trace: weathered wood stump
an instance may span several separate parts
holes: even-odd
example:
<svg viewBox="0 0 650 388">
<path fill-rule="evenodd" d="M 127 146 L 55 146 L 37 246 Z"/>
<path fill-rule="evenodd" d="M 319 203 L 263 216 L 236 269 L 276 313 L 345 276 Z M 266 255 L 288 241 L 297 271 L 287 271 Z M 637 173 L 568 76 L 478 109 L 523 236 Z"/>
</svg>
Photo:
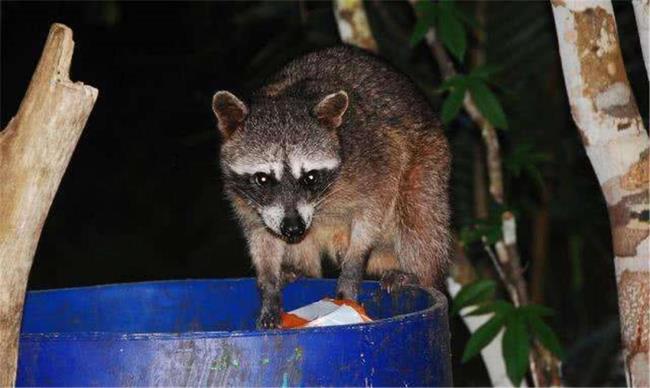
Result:
<svg viewBox="0 0 650 388">
<path fill-rule="evenodd" d="M 51 28 L 41 57 L 17 114 L 0 134 L 0 386 L 14 385 L 18 350 L 18 343 L 25 291 L 34 256 L 45 219 L 68 163 L 98 95 L 97 89 L 69 79 L 69 72 L 74 46 L 71 29 L 61 24 L 53 24 Z"/>
</svg>

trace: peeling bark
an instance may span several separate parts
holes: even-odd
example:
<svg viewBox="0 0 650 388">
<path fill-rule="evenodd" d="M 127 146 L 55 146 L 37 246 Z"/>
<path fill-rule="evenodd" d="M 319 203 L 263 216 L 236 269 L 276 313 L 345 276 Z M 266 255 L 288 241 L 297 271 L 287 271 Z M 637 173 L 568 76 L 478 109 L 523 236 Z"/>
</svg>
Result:
<svg viewBox="0 0 650 388">
<path fill-rule="evenodd" d="M 344 43 L 356 46 L 375 53 L 379 52 L 376 41 L 373 36 L 363 4 L 362 0 L 334 0 L 334 14 L 336 19 L 339 32 L 341 38 Z"/>
<path fill-rule="evenodd" d="M 474 144 L 474 149 L 473 156 L 474 160 L 473 167 L 473 181 L 474 203 L 474 210 L 475 218 L 479 220 L 486 220 L 489 215 L 489 206 L 485 175 L 485 167 L 483 161 L 483 151 L 479 144 Z"/>
<path fill-rule="evenodd" d="M 29 273 L 42 228 L 53 199 L 79 137 L 97 98 L 97 90 L 80 82 L 74 83 L 69 80 L 69 71 L 74 46 L 71 29 L 59 24 L 53 24 L 51 28 L 41 57 L 17 114 L 0 134 L 0 269 L 0 381 L 0 386 L 14 385 L 18 350 L 18 342 L 25 292 Z"/>
<path fill-rule="evenodd" d="M 611 225 L 625 361 L 628 384 L 632 386 L 650 386 L 648 311 L 650 296 L 650 226 L 648 219 L 650 206 L 648 165 L 649 141 L 627 78 L 619 45 L 615 19 L 611 1 L 566 1 L 566 5 L 552 3 L 565 82 L 573 118 L 599 182 L 608 207 Z"/>
</svg>

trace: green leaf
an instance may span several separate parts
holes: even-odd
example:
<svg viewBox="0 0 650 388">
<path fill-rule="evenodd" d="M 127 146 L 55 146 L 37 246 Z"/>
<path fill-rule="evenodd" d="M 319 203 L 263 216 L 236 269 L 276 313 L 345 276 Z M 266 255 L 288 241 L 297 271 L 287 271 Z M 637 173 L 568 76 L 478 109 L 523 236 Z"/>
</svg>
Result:
<svg viewBox="0 0 650 388">
<path fill-rule="evenodd" d="M 502 342 L 502 348 L 507 374 L 514 386 L 519 386 L 525 375 L 528 369 L 528 359 L 530 348 L 529 338 L 524 320 L 520 314 L 515 313 L 509 315 L 506 321 L 506 328 Z"/>
<path fill-rule="evenodd" d="M 492 303 L 483 303 L 476 308 L 467 313 L 463 314 L 463 316 L 478 316 L 487 314 L 494 313 L 493 308 L 494 308 Z"/>
<path fill-rule="evenodd" d="M 448 124 L 457 116 L 461 109 L 465 94 L 466 90 L 464 87 L 457 87 L 452 90 L 447 97 L 443 103 L 441 113 L 441 117 L 444 124 Z"/>
<path fill-rule="evenodd" d="M 505 114 L 501 105 L 498 99 L 483 81 L 475 78 L 470 81 L 468 86 L 477 107 L 491 124 L 498 128 L 507 129 L 507 122 Z"/>
<path fill-rule="evenodd" d="M 523 315 L 527 318 L 532 317 L 537 317 L 550 316 L 554 315 L 554 310 L 544 306 L 537 304 L 529 304 L 520 307 L 519 309 Z"/>
<path fill-rule="evenodd" d="M 437 10 L 437 5 L 434 1 L 428 0 L 418 0 L 414 7 L 416 14 L 420 18 L 429 16 L 435 14 Z"/>
<path fill-rule="evenodd" d="M 466 32 L 461 22 L 458 18 L 456 13 L 453 9 L 454 5 L 449 1 L 441 1 L 438 14 L 437 23 L 437 33 L 444 45 L 458 61 L 463 62 L 467 44 L 466 36 Z"/>
<path fill-rule="evenodd" d="M 514 148 L 507 154 L 503 161 L 505 168 L 518 178 L 522 171 L 526 171 L 529 175 L 535 172 L 541 174 L 539 171 L 539 166 L 551 160 L 551 156 L 548 153 L 537 151 L 535 146 L 531 143 L 526 142 L 515 144 Z"/>
<path fill-rule="evenodd" d="M 422 0 L 415 4 L 416 13 L 418 16 L 416 24 L 410 38 L 410 44 L 412 48 L 419 43 L 426 35 L 429 29 L 435 25 L 435 19 L 437 12 L 437 5 L 433 1 L 427 0 Z"/>
<path fill-rule="evenodd" d="M 439 5 L 440 13 L 447 14 L 455 14 L 456 12 L 456 5 L 454 0 L 438 0 L 437 3 Z M 452 16 L 456 17 L 456 14 Z"/>
<path fill-rule="evenodd" d="M 409 42 L 411 47 L 415 46 L 423 40 L 431 25 L 426 21 L 420 18 L 416 23 L 416 24 L 410 38 Z"/>
<path fill-rule="evenodd" d="M 503 316 L 499 315 L 495 315 L 475 331 L 466 344 L 462 358 L 462 362 L 464 363 L 476 356 L 481 350 L 489 344 L 500 331 L 505 321 Z"/>
<path fill-rule="evenodd" d="M 494 244 L 502 237 L 502 226 L 501 215 L 503 211 L 491 213 L 489 220 L 477 220 L 475 224 L 470 226 L 466 226 L 461 229 L 460 238 L 461 244 L 466 245 L 476 242 L 480 242 L 485 238 L 487 244 Z"/>
<path fill-rule="evenodd" d="M 559 340 L 553 330 L 540 319 L 536 316 L 532 317 L 528 317 L 528 322 L 535 336 L 539 341 L 545 347 L 559 358 L 562 360 L 565 356 L 565 353 L 561 345 Z"/>
<path fill-rule="evenodd" d="M 475 309 L 464 315 L 465 316 L 469 316 L 482 315 L 490 313 L 506 316 L 512 313 L 514 307 L 511 303 L 504 301 L 500 300 L 496 300 L 490 303 L 484 303 Z"/>
<path fill-rule="evenodd" d="M 469 76 L 481 79 L 487 81 L 489 77 L 501 71 L 501 66 L 486 64 L 479 66 L 474 69 L 470 72 Z"/>
<path fill-rule="evenodd" d="M 506 170 L 510 172 L 513 176 L 518 177 L 524 172 L 541 188 L 543 189 L 544 185 L 543 177 L 539 167 L 551 159 L 549 154 L 537 151 L 535 146 L 531 143 L 525 142 L 516 144 L 514 148 L 507 154 L 503 160 L 503 164 Z"/>
<path fill-rule="evenodd" d="M 496 226 L 492 225 L 493 226 L 488 226 L 481 230 L 482 237 L 486 237 L 486 243 L 490 245 L 494 244 L 499 240 L 501 239 L 502 235 L 502 229 L 500 226 Z"/>
<path fill-rule="evenodd" d="M 483 280 L 479 280 L 463 287 L 453 300 L 453 304 L 451 312 L 451 316 L 457 313 L 464 307 L 480 303 L 492 297 L 496 289 L 496 282 L 490 279 L 485 279 Z"/>
<path fill-rule="evenodd" d="M 462 75 L 456 75 L 451 77 L 450 77 L 442 82 L 439 87 L 438 90 L 442 91 L 447 90 L 451 90 L 455 88 L 462 88 L 467 89 L 467 81 L 466 76 Z"/>
</svg>

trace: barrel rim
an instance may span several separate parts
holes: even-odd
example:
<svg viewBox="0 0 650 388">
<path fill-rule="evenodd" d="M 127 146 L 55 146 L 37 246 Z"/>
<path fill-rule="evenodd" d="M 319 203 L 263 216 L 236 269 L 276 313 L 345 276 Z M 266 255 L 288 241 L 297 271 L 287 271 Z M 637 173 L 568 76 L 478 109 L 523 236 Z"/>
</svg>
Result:
<svg viewBox="0 0 650 388">
<path fill-rule="evenodd" d="M 20 340 L 28 342 L 39 341 L 61 341 L 76 340 L 99 341 L 103 340 L 120 341 L 155 340 L 185 340 L 204 339 L 237 338 L 267 336 L 287 336 L 299 334 L 316 334 L 339 333 L 343 331 L 362 331 L 385 328 L 386 325 L 403 323 L 412 321 L 414 317 L 427 318 L 433 318 L 437 315 L 444 319 L 445 314 L 438 314 L 446 310 L 448 303 L 446 296 L 437 289 L 414 286 L 407 286 L 406 288 L 416 289 L 427 294 L 433 302 L 428 308 L 417 311 L 371 322 L 321 327 L 311 327 L 288 329 L 213 331 L 189 331 L 180 333 L 166 332 L 145 332 L 141 333 L 100 331 L 96 332 L 89 331 L 67 332 L 42 332 L 20 333 Z M 182 279 L 116 283 L 76 287 L 28 291 L 29 294 L 38 294 L 52 292 L 76 291 L 82 289 L 91 289 L 152 284 L 193 283 L 221 281 L 234 283 L 255 281 L 255 278 L 229 278 L 217 279 L 201 278 L 199 279 Z M 335 282 L 335 279 L 301 279 L 301 281 L 312 282 Z M 379 282 L 366 279 L 365 284 L 378 284 Z"/>
</svg>

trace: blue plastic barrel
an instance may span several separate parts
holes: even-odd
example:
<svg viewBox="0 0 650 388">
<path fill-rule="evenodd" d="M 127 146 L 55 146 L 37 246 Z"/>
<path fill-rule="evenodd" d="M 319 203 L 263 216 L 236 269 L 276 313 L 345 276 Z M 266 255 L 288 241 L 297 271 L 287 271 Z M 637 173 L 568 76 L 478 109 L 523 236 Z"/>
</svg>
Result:
<svg viewBox="0 0 650 388">
<path fill-rule="evenodd" d="M 195 280 L 151 282 L 29 292 L 26 299 L 20 345 L 17 384 L 23 386 L 144 386 L 164 385 L 185 386 L 444 386 L 451 385 L 449 338 L 446 298 L 438 292 L 413 287 L 388 295 L 380 290 L 376 282 L 364 282 L 360 299 L 374 323 L 318 328 L 260 331 L 254 328 L 259 306 L 258 293 L 253 279 L 230 280 Z M 335 294 L 335 280 L 302 280 L 286 286 L 283 296 L 284 307 L 287 311 Z"/>
</svg>

